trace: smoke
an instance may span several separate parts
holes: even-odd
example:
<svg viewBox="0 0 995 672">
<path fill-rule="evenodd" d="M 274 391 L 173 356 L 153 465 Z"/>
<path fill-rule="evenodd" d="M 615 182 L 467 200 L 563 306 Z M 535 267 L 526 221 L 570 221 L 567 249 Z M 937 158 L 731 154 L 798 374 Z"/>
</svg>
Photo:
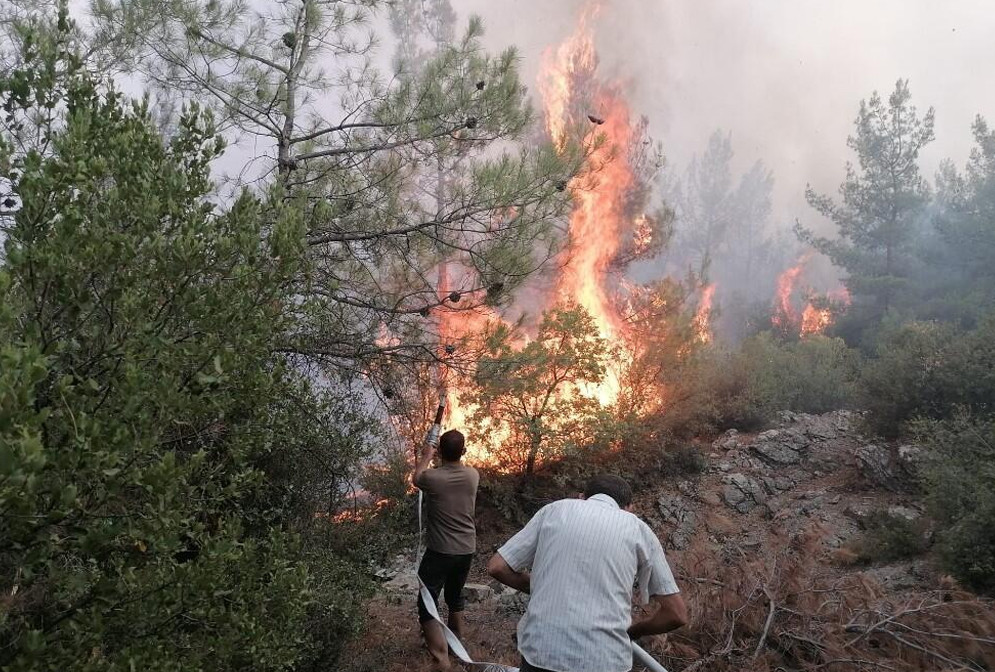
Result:
<svg viewBox="0 0 995 672">
<path fill-rule="evenodd" d="M 738 0 L 603 0 L 597 23 L 597 45 L 605 73 L 626 83 L 634 113 L 648 116 L 652 135 L 662 141 L 670 164 L 679 169 L 704 148 L 716 127 L 731 132 L 736 175 L 761 158 L 775 176 L 773 222 L 788 222 L 797 217 L 807 226 L 825 226 L 803 200 L 806 183 L 825 193 L 834 193 L 842 179 L 845 161 L 852 158 L 846 144 L 860 101 L 876 90 L 887 96 L 898 78 L 908 78 L 918 109 L 937 108 L 936 141 L 922 154 L 923 173 L 931 178 L 944 157 L 963 165 L 972 144 L 970 125 L 976 113 L 995 118 L 995 91 L 985 65 L 995 62 L 995 14 L 985 0 L 942 3 L 931 0 L 767 0 L 761 3 Z M 476 12 L 485 20 L 488 47 L 499 48 L 513 43 L 519 48 L 526 81 L 534 82 L 543 50 L 569 35 L 586 0 L 453 0 L 454 8 L 464 17 Z"/>
</svg>

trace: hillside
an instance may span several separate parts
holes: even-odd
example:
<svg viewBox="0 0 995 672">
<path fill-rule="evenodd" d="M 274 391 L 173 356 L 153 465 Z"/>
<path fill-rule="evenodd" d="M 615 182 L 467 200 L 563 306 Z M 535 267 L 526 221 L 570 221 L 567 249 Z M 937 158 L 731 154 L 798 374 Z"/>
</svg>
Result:
<svg viewBox="0 0 995 672">
<path fill-rule="evenodd" d="M 689 628 L 652 643 L 651 649 L 670 670 L 879 669 L 991 669 L 995 664 L 995 610 L 992 603 L 961 591 L 933 567 L 928 548 L 933 531 L 918 504 L 909 479 L 916 467 L 914 446 L 872 445 L 857 432 L 855 414 L 839 412 L 819 416 L 785 413 L 776 427 L 756 435 L 729 431 L 705 447 L 708 467 L 697 476 L 660 476 L 658 485 L 639 492 L 633 509 L 658 532 L 687 599 L 692 620 Z M 346 672 L 396 671 L 430 668 L 421 643 L 414 611 L 413 555 L 399 559 L 381 592 L 368 606 L 366 635 L 352 644 L 344 659 Z M 485 509 L 480 512 L 480 551 L 471 581 L 466 643 L 477 659 L 517 665 L 514 637 L 516 623 L 525 606 L 523 597 L 488 581 L 482 568 L 492 551 L 515 530 Z"/>
</svg>

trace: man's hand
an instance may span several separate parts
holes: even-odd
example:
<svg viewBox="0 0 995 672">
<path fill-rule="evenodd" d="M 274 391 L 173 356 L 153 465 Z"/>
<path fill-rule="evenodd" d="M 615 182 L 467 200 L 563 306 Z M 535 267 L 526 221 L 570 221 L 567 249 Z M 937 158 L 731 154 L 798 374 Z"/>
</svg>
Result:
<svg viewBox="0 0 995 672">
<path fill-rule="evenodd" d="M 664 634 L 687 624 L 688 620 L 686 606 L 680 594 L 676 593 L 671 595 L 655 595 L 651 597 L 650 605 L 657 608 L 648 616 L 632 623 L 628 631 L 630 638 L 635 640 L 650 635 Z"/>
<path fill-rule="evenodd" d="M 436 454 L 436 450 L 435 446 L 429 445 L 424 448 L 421 457 L 416 463 L 412 481 L 414 485 L 418 486 L 418 482 L 422 473 L 430 467 Z"/>
<path fill-rule="evenodd" d="M 525 593 L 530 593 L 530 574 L 526 571 L 519 572 L 514 570 L 499 553 L 495 553 L 488 562 L 487 569 L 487 573 L 493 578 L 503 584 Z"/>
</svg>

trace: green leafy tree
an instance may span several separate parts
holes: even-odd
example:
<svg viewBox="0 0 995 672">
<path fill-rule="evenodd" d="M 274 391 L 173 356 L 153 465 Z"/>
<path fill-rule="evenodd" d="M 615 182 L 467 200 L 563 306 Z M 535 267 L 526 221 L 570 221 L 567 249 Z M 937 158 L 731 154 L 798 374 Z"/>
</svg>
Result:
<svg viewBox="0 0 995 672">
<path fill-rule="evenodd" d="M 990 418 L 962 412 L 945 421 L 921 420 L 912 425 L 917 441 L 926 449 L 922 473 L 930 512 L 938 522 L 938 550 L 942 563 L 958 579 L 973 589 L 995 595 L 995 422 Z"/>
<path fill-rule="evenodd" d="M 172 138 L 163 140 L 145 107 L 97 85 L 81 68 L 65 3 L 37 38 L 25 31 L 20 66 L 0 77 L 4 130 L 0 132 L 0 167 L 17 199 L 0 217 L 4 249 L 0 274 L 0 586 L 5 596 L 0 624 L 0 666 L 5 670 L 284 670 L 320 654 L 308 625 L 343 634 L 354 619 L 336 605 L 357 585 L 347 566 L 333 556 L 314 563 L 303 540 L 318 503 L 334 505 L 351 467 L 365 450 L 360 413 L 314 386 L 287 358 L 272 353 L 307 311 L 289 289 L 306 267 L 306 230 L 298 210 L 242 193 L 228 208 L 211 203 L 210 166 L 224 147 L 208 115 L 192 105 L 179 118 Z M 39 145 L 22 145 L 19 132 L 33 123 L 41 129 Z M 313 466 L 287 473 L 286 460 Z"/>
<path fill-rule="evenodd" d="M 504 323 L 495 325 L 485 335 L 484 354 L 478 363 L 473 384 L 466 395 L 467 401 L 474 407 L 471 422 L 477 436 L 495 438 L 492 454 L 501 466 L 518 471 L 528 478 L 534 474 L 538 460 L 559 455 L 570 446 L 582 443 L 599 415 L 601 406 L 591 390 L 604 380 L 609 352 L 608 344 L 599 335 L 594 319 L 578 306 L 563 306 L 545 312 L 535 337 L 522 347 L 516 347 L 516 333 Z"/>
<path fill-rule="evenodd" d="M 930 194 L 929 186 L 919 172 L 918 160 L 921 150 L 934 139 L 934 112 L 931 107 L 921 118 L 913 104 L 907 81 L 899 80 L 893 93 L 885 101 L 875 92 L 869 100 L 861 101 L 854 132 L 846 143 L 857 155 L 857 167 L 847 162 L 845 179 L 840 188 L 841 202 L 807 188 L 807 201 L 817 212 L 833 221 L 840 237 L 833 239 L 823 238 L 797 225 L 796 232 L 800 238 L 831 258 L 834 263 L 848 272 L 847 285 L 854 300 L 854 309 L 866 308 L 872 319 L 877 319 L 898 302 L 906 292 L 913 259 L 911 254 Z"/>
<path fill-rule="evenodd" d="M 940 211 L 935 220 L 935 235 L 923 243 L 921 254 L 925 268 L 920 278 L 922 306 L 917 312 L 921 317 L 957 320 L 970 326 L 981 315 L 995 308 L 995 134 L 983 118 L 977 117 L 972 128 L 975 144 L 963 174 L 958 172 L 951 162 L 944 162 L 937 176 L 937 204 Z"/>
<path fill-rule="evenodd" d="M 375 37 L 367 26 L 377 3 L 312 0 L 250 4 L 242 0 L 196 0 L 192 2 L 101 0 L 90 3 L 97 34 L 132 36 L 115 42 L 121 66 L 143 76 L 160 98 L 195 100 L 215 111 L 223 130 L 234 139 L 252 138 L 253 156 L 238 174 L 259 188 L 274 187 L 301 214 L 312 267 L 294 289 L 299 295 L 324 302 L 323 320 L 300 332 L 285 347 L 329 370 L 385 371 L 436 359 L 438 334 L 433 314 L 497 304 L 556 252 L 556 226 L 570 200 L 564 185 L 579 166 L 577 153 L 560 156 L 549 145 L 521 144 L 535 121 L 518 74 L 516 53 L 511 48 L 491 57 L 481 48 L 481 21 L 472 18 L 463 33 L 446 28 L 418 68 L 404 66 L 386 76 L 371 64 Z M 438 269 L 445 262 L 452 265 L 449 282 L 442 289 Z M 458 162 L 461 168 L 435 180 L 435 171 Z M 439 22 L 450 26 L 451 17 L 440 4 Z M 391 333 L 390 346 L 377 336 Z"/>
<path fill-rule="evenodd" d="M 709 138 L 707 148 L 700 157 L 695 154 L 687 167 L 684 178 L 673 185 L 671 199 L 674 205 L 677 219 L 677 242 L 701 276 L 706 273 L 709 263 L 724 246 L 726 234 L 733 222 L 733 183 L 730 165 L 733 154 L 730 134 L 717 130 Z"/>
<path fill-rule="evenodd" d="M 861 372 L 862 406 L 869 411 L 869 420 L 874 429 L 891 437 L 903 431 L 905 423 L 920 417 L 943 419 L 950 418 L 961 408 L 983 416 L 992 413 L 995 394 L 995 317 L 990 315 L 980 320 L 975 329 L 961 330 L 949 323 L 915 321 L 886 325 L 878 341 L 876 357 L 868 362 Z"/>
</svg>

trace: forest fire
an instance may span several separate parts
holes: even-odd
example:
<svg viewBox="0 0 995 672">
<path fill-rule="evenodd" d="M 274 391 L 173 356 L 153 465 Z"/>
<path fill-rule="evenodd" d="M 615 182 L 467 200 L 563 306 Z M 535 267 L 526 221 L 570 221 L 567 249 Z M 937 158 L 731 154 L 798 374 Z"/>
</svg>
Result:
<svg viewBox="0 0 995 672">
<path fill-rule="evenodd" d="M 608 407 L 619 399 L 621 388 L 618 365 L 624 368 L 635 354 L 627 339 L 631 330 L 619 308 L 627 291 L 625 283 L 612 275 L 612 265 L 623 250 L 638 255 L 650 250 L 654 241 L 654 221 L 633 207 L 629 196 L 637 182 L 628 152 L 633 140 L 643 129 L 633 126 L 628 108 L 616 87 L 599 82 L 595 75 L 598 63 L 591 24 L 599 9 L 592 4 L 581 14 L 576 31 L 561 44 L 546 51 L 538 81 L 546 128 L 555 150 L 564 154 L 572 142 L 578 142 L 587 152 L 586 168 L 568 184 L 574 198 L 566 242 L 552 290 L 544 296 L 542 310 L 557 304 L 576 304 L 592 316 L 599 336 L 611 343 L 617 353 L 615 366 L 600 383 L 563 388 L 557 395 L 583 394 Z M 464 311 L 443 305 L 436 313 L 440 344 L 456 343 L 462 338 L 483 332 L 487 326 L 503 319 L 492 310 Z M 447 390 L 447 428 L 465 429 L 474 410 L 461 400 L 458 385 L 439 380 Z M 445 297 L 450 283 L 450 271 L 442 268 L 439 277 L 439 297 Z M 489 434 L 491 443 L 499 443 L 506 430 L 496 425 Z M 480 462 L 490 462 L 486 447 L 480 446 L 474 456 Z M 444 362 L 452 357 L 440 349 L 440 359 Z M 707 332 L 707 313 L 710 309 L 705 307 L 703 330 Z M 439 378 L 445 378 L 448 366 L 442 365 Z M 710 303 L 712 292 L 706 291 L 706 302 Z"/>
<path fill-rule="evenodd" d="M 578 113 L 578 105 L 590 104 L 597 110 L 597 116 L 589 113 L 585 116 L 590 123 L 582 141 L 586 147 L 594 148 L 588 160 L 589 166 L 596 166 L 596 173 L 590 176 L 590 182 L 574 190 L 576 205 L 570 219 L 567 263 L 562 268 L 556 287 L 556 299 L 577 303 L 593 316 L 601 337 L 617 344 L 625 340 L 625 324 L 609 295 L 609 268 L 618 253 L 623 236 L 631 236 L 637 249 L 646 249 L 652 241 L 652 230 L 644 216 L 629 217 L 625 211 L 624 200 L 635 180 L 625 152 L 634 134 L 628 108 L 617 92 L 606 86 L 588 92 L 591 100 L 584 100 L 576 85 L 577 81 L 590 79 L 598 64 L 590 24 L 599 10 L 593 4 L 582 14 L 576 32 L 560 46 L 545 53 L 539 88 L 542 95 L 547 127 L 555 147 L 562 152 L 568 142 L 571 124 L 584 113 Z M 611 405 L 618 397 L 621 385 L 616 375 L 609 375 L 596 389 L 587 391 L 603 405 Z M 623 358 L 631 359 L 631 351 L 622 353 Z"/>
<path fill-rule="evenodd" d="M 713 300 L 716 289 L 716 283 L 708 284 L 702 291 L 702 294 L 697 311 L 692 323 L 696 339 L 702 343 L 710 343 L 712 339 L 710 324 Z"/>
<path fill-rule="evenodd" d="M 779 276 L 771 321 L 774 327 L 786 333 L 798 329 L 798 335 L 804 338 L 824 333 L 834 322 L 836 318 L 850 303 L 849 294 L 844 287 L 820 297 L 809 290 L 809 296 L 800 315 L 791 301 L 798 287 L 800 278 L 811 257 L 811 252 L 805 252 L 795 265 L 786 270 Z"/>
<path fill-rule="evenodd" d="M 804 337 L 823 333 L 833 323 L 833 316 L 832 311 L 828 308 L 816 308 L 812 302 L 809 302 L 803 311 L 801 325 L 801 335 Z"/>
<path fill-rule="evenodd" d="M 810 298 L 802 314 L 800 334 L 803 338 L 824 333 L 835 321 L 838 315 L 850 305 L 850 298 L 848 290 L 844 287 L 823 296 L 818 296 Z"/>
<path fill-rule="evenodd" d="M 778 277 L 772 322 L 775 327 L 782 330 L 788 330 L 798 322 L 798 315 L 791 301 L 801 274 L 810 257 L 810 253 L 805 253 L 796 264 L 785 271 Z"/>
</svg>

